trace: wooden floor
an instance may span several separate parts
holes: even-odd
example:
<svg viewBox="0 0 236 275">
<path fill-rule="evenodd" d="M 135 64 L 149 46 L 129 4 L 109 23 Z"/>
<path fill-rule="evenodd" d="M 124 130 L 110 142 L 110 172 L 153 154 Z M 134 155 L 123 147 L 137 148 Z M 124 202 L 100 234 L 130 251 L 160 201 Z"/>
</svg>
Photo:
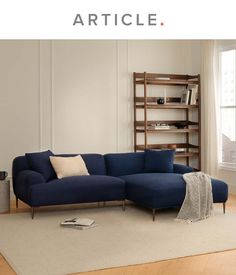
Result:
<svg viewBox="0 0 236 275">
<path fill-rule="evenodd" d="M 228 251 L 208 254 L 188 257 L 152 263 L 122 267 L 90 272 L 72 274 L 74 275 L 78 274 L 89 275 L 127 275 L 125 274 L 134 275 L 236 275 L 236 250 Z M 12 275 L 16 274 L 11 268 L 3 257 L 0 254 L 0 275 Z M 22 203 L 19 203 L 19 209 L 14 208 L 16 203 L 12 202 L 11 209 L 10 213 L 23 212 L 31 211 L 27 206 Z M 236 196 L 230 196 L 227 206 L 226 210 L 236 211 Z M 55 210 L 69 208 L 60 206 L 58 207 L 43 208 L 39 211 L 51 211 Z M 220 204 L 219 207 L 223 207 Z M 236 237 L 236 231 L 235 233 L 235 239 Z M 182 245 L 188 245 L 187 243 Z M 93 207 L 95 205 L 90 205 Z"/>
</svg>

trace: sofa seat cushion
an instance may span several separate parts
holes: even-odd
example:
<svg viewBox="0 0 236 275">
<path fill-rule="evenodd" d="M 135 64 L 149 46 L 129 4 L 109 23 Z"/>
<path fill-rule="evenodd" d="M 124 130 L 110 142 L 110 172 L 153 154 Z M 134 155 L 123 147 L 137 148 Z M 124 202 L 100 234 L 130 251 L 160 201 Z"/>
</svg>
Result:
<svg viewBox="0 0 236 275">
<path fill-rule="evenodd" d="M 152 208 L 164 208 L 181 206 L 185 196 L 186 188 L 186 184 L 181 174 L 167 173 L 147 173 L 143 174 L 136 174 L 124 176 L 120 177 L 126 182 L 126 198 L 141 205 Z M 214 202 L 226 202 L 228 195 L 228 190 L 227 185 L 223 182 L 218 180 L 212 179 L 213 198 Z"/>
<path fill-rule="evenodd" d="M 92 175 L 90 176 L 79 176 L 69 177 L 61 179 L 55 179 L 46 183 L 31 186 L 30 191 L 30 200 L 32 200 L 28 203 L 32 206 L 66 204 L 80 203 L 87 202 L 108 201 L 117 200 L 121 200 L 125 198 L 125 183 L 122 179 L 109 176 L 97 175 Z"/>
</svg>

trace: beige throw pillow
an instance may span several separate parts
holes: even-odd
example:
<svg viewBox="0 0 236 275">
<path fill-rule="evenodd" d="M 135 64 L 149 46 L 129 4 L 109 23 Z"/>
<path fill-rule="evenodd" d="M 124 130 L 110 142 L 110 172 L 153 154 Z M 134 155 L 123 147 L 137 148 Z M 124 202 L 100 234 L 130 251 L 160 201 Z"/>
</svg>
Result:
<svg viewBox="0 0 236 275">
<path fill-rule="evenodd" d="M 57 179 L 61 179 L 65 177 L 76 176 L 89 175 L 89 174 L 84 161 L 80 155 L 73 157 L 64 157 L 50 156 L 50 161 L 57 175 Z"/>
</svg>

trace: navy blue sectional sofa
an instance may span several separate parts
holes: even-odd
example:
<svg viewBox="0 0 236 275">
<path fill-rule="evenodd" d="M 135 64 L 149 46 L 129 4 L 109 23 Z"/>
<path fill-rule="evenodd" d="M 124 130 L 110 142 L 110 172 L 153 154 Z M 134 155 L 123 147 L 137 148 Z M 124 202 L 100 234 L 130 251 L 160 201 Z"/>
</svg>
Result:
<svg viewBox="0 0 236 275">
<path fill-rule="evenodd" d="M 174 164 L 170 160 L 173 156 L 160 155 L 156 158 L 151 155 L 147 152 L 129 153 L 118 153 L 102 155 L 98 154 L 81 154 L 89 172 L 90 176 L 77 176 L 57 179 L 48 157 L 53 154 L 49 151 L 45 151 L 47 152 L 27 154 L 23 156 L 16 157 L 13 162 L 13 187 L 16 198 L 17 204 L 19 199 L 31 206 L 33 219 L 35 207 L 54 205 L 85 203 L 91 202 L 121 201 L 124 210 L 126 199 L 134 202 L 139 205 L 152 209 L 153 213 L 153 221 L 157 209 L 173 207 L 180 207 L 184 199 L 185 195 L 186 185 L 182 176 L 185 173 L 192 172 L 193 168 L 178 164 Z M 228 196 L 228 187 L 226 183 L 220 180 L 212 179 L 213 201 L 216 203 L 223 203 L 224 209 Z M 77 156 L 74 154 L 61 155 L 62 156 Z"/>
</svg>

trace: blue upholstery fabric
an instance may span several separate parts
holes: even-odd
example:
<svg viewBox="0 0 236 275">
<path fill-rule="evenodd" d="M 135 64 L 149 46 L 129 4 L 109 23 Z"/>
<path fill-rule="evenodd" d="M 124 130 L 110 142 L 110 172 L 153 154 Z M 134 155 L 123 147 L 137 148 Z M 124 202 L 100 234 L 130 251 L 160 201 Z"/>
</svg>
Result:
<svg viewBox="0 0 236 275">
<path fill-rule="evenodd" d="M 173 173 L 173 167 L 174 155 L 175 151 L 173 150 L 146 150 L 145 153 L 145 172 L 152 173 Z"/>
<path fill-rule="evenodd" d="M 30 202 L 30 195 L 29 191 L 31 186 L 38 184 L 40 185 L 45 182 L 45 180 L 42 174 L 39 173 L 31 170 L 24 170 L 20 172 L 17 177 L 16 182 L 13 186 L 14 190 L 14 193 L 18 195 L 16 196 L 23 201 L 27 203 L 29 200 Z"/>
<path fill-rule="evenodd" d="M 191 167 L 179 164 L 175 164 L 173 165 L 174 171 L 174 173 L 179 174 L 183 174 L 193 172 L 193 168 Z"/>
<path fill-rule="evenodd" d="M 90 202 L 104 201 L 121 200 L 125 199 L 125 184 L 124 180 L 118 178 L 107 176 L 98 175 L 96 176 L 80 176 L 70 177 L 64 178 L 60 180 L 56 179 L 46 183 L 31 186 L 29 191 L 30 193 L 30 199 L 29 203 L 31 206 L 50 205 L 68 204 Z"/>
<path fill-rule="evenodd" d="M 185 196 L 186 188 L 186 184 L 181 174 L 167 173 L 147 173 L 143 174 L 137 174 L 124 176 L 120 177 L 126 181 L 126 198 L 141 205 L 151 208 L 164 208 L 181 206 Z M 212 179 L 212 184 L 213 198 L 214 202 L 226 202 L 228 194 L 228 190 L 227 186 L 224 182 Z"/>
<path fill-rule="evenodd" d="M 30 153 L 26 153 L 25 155 L 29 164 L 30 168 L 30 169 L 42 174 L 44 177 L 46 181 L 48 181 L 56 177 L 56 175 L 50 161 L 49 157 L 54 155 L 53 154 L 50 150 L 44 152 Z"/>
<path fill-rule="evenodd" d="M 90 175 L 106 175 L 106 169 L 104 156 L 99 154 L 81 154 L 82 157 L 85 162 L 85 163 Z"/>
<path fill-rule="evenodd" d="M 25 156 L 21 156 L 17 157 L 13 160 L 12 169 L 13 189 L 14 187 L 16 182 L 17 176 L 20 172 L 26 170 L 30 170 L 30 168 L 27 160 Z"/>
<path fill-rule="evenodd" d="M 212 178 L 212 183 L 213 201 L 215 203 L 219 203 L 226 202 L 228 198 L 228 186 L 225 182 L 221 180 L 215 179 Z"/>
<path fill-rule="evenodd" d="M 120 177 L 126 181 L 126 195 L 128 199 L 137 203 L 144 206 L 151 208 L 161 208 L 172 207 L 180 205 L 183 200 L 185 196 L 185 184 L 182 175 L 178 174 L 168 173 L 146 173 L 142 174 L 137 174 Z"/>
<path fill-rule="evenodd" d="M 144 161 L 145 153 L 143 152 L 140 152 L 136 153 L 121 153 L 107 154 L 105 155 L 105 159 L 107 170 L 107 174 L 113 176 L 119 176 L 132 174 L 139 173 L 143 173 L 144 171 Z"/>
<path fill-rule="evenodd" d="M 90 175 L 106 175 L 106 168 L 105 163 L 104 156 L 100 154 L 80 154 L 84 161 Z M 68 157 L 71 157 L 79 155 L 79 154 L 61 154 L 56 156 Z"/>
</svg>

